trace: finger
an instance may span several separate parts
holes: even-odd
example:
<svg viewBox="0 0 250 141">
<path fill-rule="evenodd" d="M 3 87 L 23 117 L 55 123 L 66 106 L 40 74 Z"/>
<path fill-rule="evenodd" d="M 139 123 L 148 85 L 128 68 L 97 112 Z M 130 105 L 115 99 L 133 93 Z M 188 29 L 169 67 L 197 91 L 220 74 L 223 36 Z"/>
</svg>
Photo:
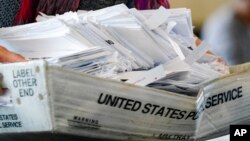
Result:
<svg viewBox="0 0 250 141">
<path fill-rule="evenodd" d="M 7 63 L 20 62 L 25 61 L 25 58 L 24 57 L 20 55 L 9 51 L 5 48 L 1 46 L 0 47 L 0 62 Z"/>
<path fill-rule="evenodd" d="M 198 48 L 201 44 L 202 42 L 203 41 L 198 38 L 198 37 L 194 37 L 195 43 Z M 213 55 L 213 54 L 210 50 L 206 52 L 208 53 L 206 54 L 210 54 Z"/>
<path fill-rule="evenodd" d="M 194 37 L 195 43 L 197 47 L 203 42 L 197 37 Z"/>
</svg>

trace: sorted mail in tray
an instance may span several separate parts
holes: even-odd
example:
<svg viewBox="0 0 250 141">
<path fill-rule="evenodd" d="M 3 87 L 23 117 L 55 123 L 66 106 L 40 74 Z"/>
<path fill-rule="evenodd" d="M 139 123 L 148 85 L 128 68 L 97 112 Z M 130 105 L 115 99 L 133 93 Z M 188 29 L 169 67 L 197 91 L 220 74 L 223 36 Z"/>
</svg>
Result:
<svg viewBox="0 0 250 141">
<path fill-rule="evenodd" d="M 208 52 L 210 46 L 203 42 L 197 46 L 194 41 L 191 14 L 190 9 L 169 9 L 159 8 L 158 10 L 140 11 L 129 9 L 124 4 L 79 14 L 72 12 L 50 17 L 43 14 L 37 18 L 39 22 L 31 24 L 0 29 L 0 42 L 10 50 L 18 53 L 32 60 L 41 60 L 20 64 L 0 65 L 0 70 L 4 77 L 4 86 L 10 91 L 0 98 L 0 112 L 6 115 L 16 115 L 15 122 L 22 122 L 22 127 L 5 128 L 1 126 L 0 131 L 5 133 L 22 132 L 51 131 L 92 136 L 103 138 L 126 139 L 131 137 L 135 139 L 177 139 L 172 137 L 176 137 L 188 140 L 205 137 L 209 134 L 215 134 L 214 130 L 210 129 L 205 132 L 206 126 L 203 125 L 203 120 L 200 116 L 206 115 L 206 108 L 200 112 L 196 105 L 204 94 L 200 94 L 197 99 L 199 92 L 210 81 L 229 74 L 229 67 L 219 60 L 220 58 Z M 31 69 L 34 75 L 14 78 L 13 74 Z M 14 85 L 13 81 L 19 82 L 25 85 Z M 33 81 L 35 85 L 27 85 Z M 2 125 L 9 121 L 3 120 Z M 223 126 L 232 121 L 228 120 Z M 34 122 L 41 120 L 41 124 Z M 197 127 L 201 123 L 203 127 Z M 28 110 L 29 108 L 29 113 L 23 113 Z"/>
</svg>

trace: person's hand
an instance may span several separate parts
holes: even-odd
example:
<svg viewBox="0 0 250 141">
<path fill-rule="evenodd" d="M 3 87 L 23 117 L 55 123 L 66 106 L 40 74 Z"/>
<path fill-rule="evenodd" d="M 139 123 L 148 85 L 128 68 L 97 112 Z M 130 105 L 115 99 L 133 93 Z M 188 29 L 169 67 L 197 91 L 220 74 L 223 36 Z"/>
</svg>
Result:
<svg viewBox="0 0 250 141">
<path fill-rule="evenodd" d="M 202 40 L 197 37 L 194 37 L 195 43 L 198 48 L 199 44 L 200 46 L 202 42 Z M 214 60 L 217 62 L 224 64 L 226 64 L 222 58 L 218 57 Z M 212 55 L 214 55 L 211 51 L 207 51 L 207 54 Z"/>
<path fill-rule="evenodd" d="M 9 51 L 5 48 L 1 46 L 0 47 L 0 63 L 9 63 L 20 62 L 25 61 L 25 58 L 24 57 L 20 55 Z"/>
<path fill-rule="evenodd" d="M 5 48 L 1 46 L 0 47 L 0 63 L 7 63 L 20 62 L 25 61 L 25 58 L 24 57 L 20 55 L 9 51 Z M 2 82 L 3 77 L 1 73 L 0 75 L 0 95 L 4 94 L 3 93 L 2 84 L 1 86 Z"/>
</svg>

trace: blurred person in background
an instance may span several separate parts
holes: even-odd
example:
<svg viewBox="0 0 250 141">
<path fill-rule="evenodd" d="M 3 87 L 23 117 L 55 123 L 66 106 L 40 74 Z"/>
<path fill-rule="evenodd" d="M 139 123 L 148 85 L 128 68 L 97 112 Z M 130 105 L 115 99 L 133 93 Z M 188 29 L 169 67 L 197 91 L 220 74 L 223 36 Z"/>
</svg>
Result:
<svg viewBox="0 0 250 141">
<path fill-rule="evenodd" d="M 166 8 L 170 8 L 170 5 L 168 0 L 134 0 L 134 7 L 137 9 L 141 10 L 152 9 L 156 9 L 160 7 L 161 6 L 165 7 Z"/>
<path fill-rule="evenodd" d="M 214 54 L 219 56 L 223 58 L 227 64 L 232 65 L 248 62 L 250 61 L 250 4 L 250 0 L 232 0 L 227 4 L 222 7 L 212 15 L 207 21 L 203 29 L 203 39 L 207 41 L 211 46 L 211 50 Z"/>
</svg>

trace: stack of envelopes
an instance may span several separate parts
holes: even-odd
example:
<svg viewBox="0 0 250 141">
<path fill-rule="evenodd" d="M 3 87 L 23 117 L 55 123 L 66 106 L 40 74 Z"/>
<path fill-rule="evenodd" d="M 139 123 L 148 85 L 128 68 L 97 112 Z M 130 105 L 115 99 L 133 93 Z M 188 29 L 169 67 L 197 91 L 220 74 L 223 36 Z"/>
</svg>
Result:
<svg viewBox="0 0 250 141">
<path fill-rule="evenodd" d="M 0 29 L 0 43 L 9 49 L 31 59 L 46 59 L 51 65 L 55 65 L 101 77 L 112 79 L 142 86 L 147 86 L 155 88 L 179 93 L 192 96 L 196 96 L 202 84 L 210 80 L 224 75 L 229 73 L 228 68 L 225 64 L 221 63 L 216 56 L 207 53 L 209 49 L 209 45 L 204 42 L 197 46 L 193 37 L 193 28 L 192 24 L 191 11 L 185 8 L 177 9 L 166 9 L 162 7 L 156 10 L 139 11 L 135 9 L 129 9 L 124 5 L 119 5 L 95 11 L 74 13 L 70 12 L 63 15 L 49 16 L 42 14 L 37 19 L 38 23 Z"/>
</svg>

